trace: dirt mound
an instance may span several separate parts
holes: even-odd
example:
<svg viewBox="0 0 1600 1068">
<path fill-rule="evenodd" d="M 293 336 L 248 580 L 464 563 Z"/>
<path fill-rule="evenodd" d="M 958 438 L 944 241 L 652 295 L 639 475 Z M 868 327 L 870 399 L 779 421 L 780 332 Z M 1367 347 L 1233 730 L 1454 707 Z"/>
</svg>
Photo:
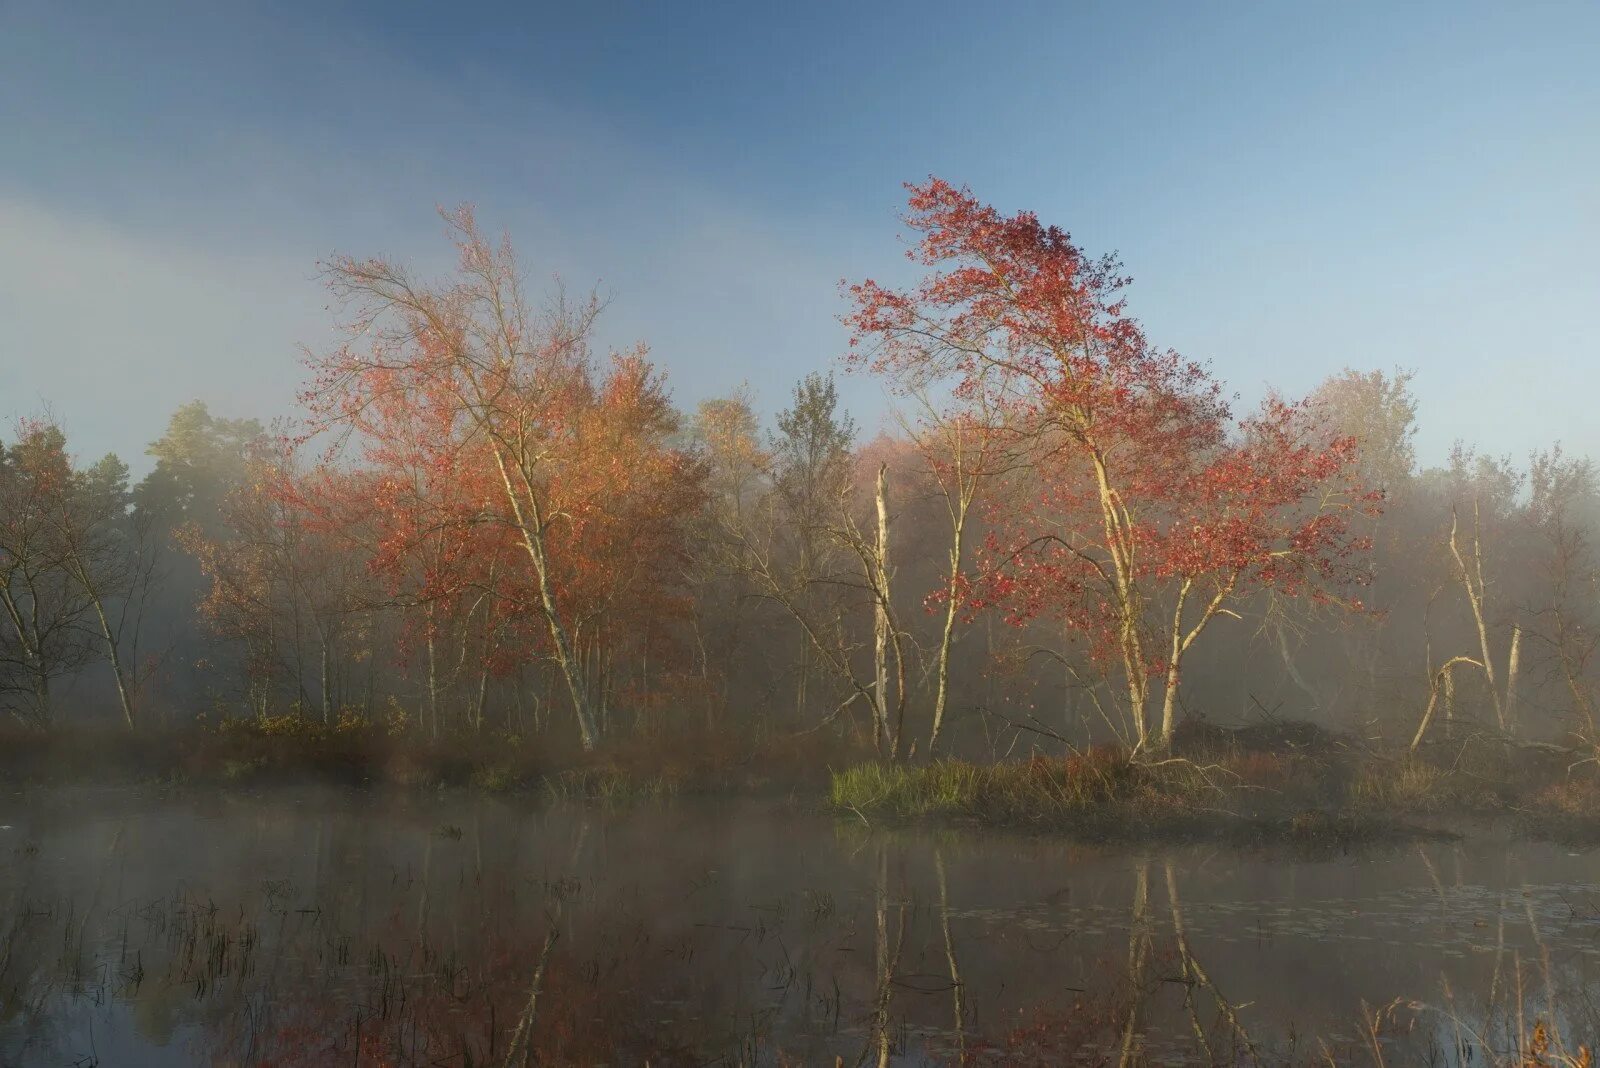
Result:
<svg viewBox="0 0 1600 1068">
<path fill-rule="evenodd" d="M 1276 752 L 1295 751 L 1314 754 L 1329 753 L 1349 748 L 1350 741 L 1346 736 L 1305 720 L 1273 720 L 1236 727 L 1225 727 L 1202 719 L 1192 718 L 1179 723 L 1174 732 L 1173 749 L 1180 754 L 1231 752 Z"/>
</svg>

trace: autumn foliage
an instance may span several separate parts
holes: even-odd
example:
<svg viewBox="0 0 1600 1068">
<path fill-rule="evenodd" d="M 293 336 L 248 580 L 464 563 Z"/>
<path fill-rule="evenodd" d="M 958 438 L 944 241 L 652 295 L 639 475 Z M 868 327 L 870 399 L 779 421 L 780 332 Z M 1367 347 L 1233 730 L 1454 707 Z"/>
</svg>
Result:
<svg viewBox="0 0 1600 1068">
<path fill-rule="evenodd" d="M 599 361 L 592 353 L 588 336 L 601 307 L 595 298 L 535 312 L 525 299 L 510 245 L 491 246 L 466 211 L 450 216 L 460 258 L 457 278 L 430 286 L 388 261 L 339 259 L 327 267 L 330 286 L 350 311 L 350 344 L 310 360 L 316 377 L 304 396 L 314 432 L 349 436 L 367 465 L 372 489 L 369 527 L 375 567 L 396 595 L 419 607 L 413 623 L 430 642 L 444 617 L 477 618 L 487 635 L 479 655 L 499 668 L 547 655 L 561 671 L 584 745 L 591 746 L 602 728 L 601 678 L 624 654 L 639 653 L 683 610 L 678 590 L 686 556 L 686 522 L 702 498 L 702 472 L 693 455 L 673 443 L 679 418 L 643 347 Z"/>
<path fill-rule="evenodd" d="M 1271 399 L 1256 413 L 1235 423 L 1219 386 L 1201 364 L 1152 345 L 1126 309 L 1126 279 L 1114 257 L 1090 258 L 1062 231 L 1025 212 L 1008 217 L 948 183 L 935 179 L 911 187 L 906 225 L 921 238 L 908 255 L 932 271 L 914 288 L 899 291 L 868 280 L 850 287 L 853 358 L 880 373 L 921 384 L 943 383 L 956 401 L 979 409 L 1026 459 L 1027 476 L 1017 488 L 1026 505 L 1008 502 L 989 536 L 969 604 L 1003 609 L 1015 623 L 1054 616 L 1083 636 L 1097 661 L 1119 664 L 1138 745 L 1148 740 L 1152 678 L 1165 678 L 1158 737 L 1170 741 L 1184 654 L 1230 601 L 1270 587 L 1290 596 L 1339 597 L 1362 573 L 1350 564 L 1368 543 L 1350 532 L 1349 513 L 1376 508 L 1378 498 L 1353 479 L 1354 439 L 1322 436 L 1302 407 Z"/>
<path fill-rule="evenodd" d="M 272 431 L 186 404 L 150 451 L 156 468 L 136 486 L 116 458 L 81 466 L 51 422 L 21 425 L 0 460 L 0 706 L 33 728 L 50 725 L 64 685 L 90 675 L 130 727 L 210 715 L 412 732 L 444 745 L 458 731 L 516 747 L 732 736 L 758 743 L 815 731 L 894 761 L 1089 743 L 1154 754 L 1170 749 L 1179 720 L 1287 715 L 1340 726 L 1372 724 L 1415 749 L 1472 722 L 1501 736 L 1566 733 L 1599 745 L 1600 621 L 1588 596 L 1600 572 L 1600 481 L 1589 461 L 1552 449 L 1519 466 L 1459 448 L 1443 469 L 1418 469 L 1411 372 L 1340 371 L 1300 401 L 1273 394 L 1244 407 L 1205 363 L 1155 343 L 1129 309 L 1127 272 L 1027 211 L 1008 214 L 939 178 L 908 187 L 909 272 L 844 285 L 845 367 L 890 396 L 878 426 L 858 425 L 834 376 L 809 372 L 763 413 L 747 386 L 680 407 L 644 344 L 608 350 L 597 340 L 606 302 L 556 287 L 534 294 L 508 242 L 487 239 L 468 210 L 445 213 L 455 264 L 434 278 L 388 258 L 336 257 L 323 266 L 341 340 L 309 353 L 300 416 Z"/>
</svg>

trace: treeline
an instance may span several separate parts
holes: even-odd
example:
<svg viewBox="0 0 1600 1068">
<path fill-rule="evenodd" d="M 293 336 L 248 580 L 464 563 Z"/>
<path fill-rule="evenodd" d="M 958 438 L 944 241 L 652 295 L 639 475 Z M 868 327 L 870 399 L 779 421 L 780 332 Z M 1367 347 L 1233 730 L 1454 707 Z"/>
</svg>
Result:
<svg viewBox="0 0 1600 1068">
<path fill-rule="evenodd" d="M 1340 371 L 1300 402 L 1273 396 L 1242 417 L 1207 367 L 1152 344 L 1125 308 L 1122 270 L 1026 212 L 1009 217 L 934 179 L 911 189 L 906 222 L 927 277 L 907 290 L 864 281 L 846 288 L 847 372 L 880 378 L 895 401 L 895 430 L 868 439 L 840 405 L 832 377 L 808 375 L 768 425 L 744 390 L 680 411 L 644 348 L 601 356 L 590 343 L 600 301 L 528 294 L 509 245 L 487 241 L 466 211 L 449 216 L 461 259 L 452 277 L 429 281 L 388 260 L 335 259 L 325 270 L 348 330 L 346 345 L 311 356 L 302 417 L 285 431 L 184 406 L 149 451 L 155 467 L 136 484 L 116 457 L 79 466 L 60 427 L 45 419 L 19 424 L 0 457 L 0 701 L 9 715 L 37 728 L 116 715 L 131 728 L 240 717 L 391 724 L 396 730 L 576 737 L 585 748 L 639 730 L 852 731 L 892 758 L 958 748 L 992 757 L 1064 740 L 1163 750 L 1184 719 L 1307 718 L 1403 743 L 1466 731 L 1595 742 L 1598 483 L 1591 462 L 1550 449 L 1519 465 L 1458 447 L 1445 468 L 1418 470 L 1412 447 L 1416 411 L 1408 373 Z"/>
</svg>

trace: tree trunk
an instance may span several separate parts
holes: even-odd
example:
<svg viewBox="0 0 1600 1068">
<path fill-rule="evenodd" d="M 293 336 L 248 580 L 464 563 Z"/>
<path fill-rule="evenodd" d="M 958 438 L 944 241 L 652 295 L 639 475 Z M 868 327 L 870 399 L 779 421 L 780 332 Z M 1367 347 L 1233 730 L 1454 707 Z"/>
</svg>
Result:
<svg viewBox="0 0 1600 1068">
<path fill-rule="evenodd" d="M 1454 738 L 1455 687 L 1453 673 L 1447 673 L 1444 678 L 1445 722 L 1445 736 L 1448 741 Z"/>
<path fill-rule="evenodd" d="M 1504 727 L 1508 734 L 1515 734 L 1517 725 L 1515 717 L 1517 702 L 1517 685 L 1518 681 L 1522 632 L 1520 625 L 1513 625 L 1508 657 L 1505 686 L 1504 709 Z"/>
<path fill-rule="evenodd" d="M 535 556 L 541 601 L 550 631 L 558 665 L 567 684 L 580 734 L 580 742 L 585 751 L 593 750 L 598 740 L 599 732 L 584 681 L 580 675 L 566 631 L 560 620 L 544 563 L 544 555 L 542 549 Z"/>
<path fill-rule="evenodd" d="M 1131 545 L 1113 493 L 1103 455 L 1095 453 L 1093 462 L 1104 529 L 1105 548 L 1111 557 L 1112 575 L 1106 582 L 1118 616 L 1120 649 L 1129 694 L 1130 712 L 1136 732 L 1136 751 L 1143 750 L 1148 743 L 1147 700 L 1149 689 L 1146 659 L 1138 636 L 1139 608 Z"/>
<path fill-rule="evenodd" d="M 887 560 L 888 552 L 887 463 L 880 465 L 876 485 L 877 535 L 873 563 L 876 574 L 874 584 L 877 594 L 874 617 L 875 717 L 875 744 L 881 753 L 887 747 L 892 758 L 898 755 L 898 737 L 891 731 L 889 723 L 887 646 L 889 634 L 889 594 Z"/>
<path fill-rule="evenodd" d="M 1166 677 L 1163 705 L 1161 732 L 1159 738 L 1159 744 L 1163 750 L 1170 749 L 1175 728 L 1175 720 L 1176 702 L 1179 689 L 1179 662 L 1175 659 L 1170 665 Z"/>
<path fill-rule="evenodd" d="M 1181 661 L 1185 648 L 1183 629 L 1183 613 L 1190 587 L 1190 581 L 1186 579 L 1179 590 L 1173 615 L 1170 648 L 1165 683 L 1159 744 L 1163 751 L 1170 749 L 1174 725 L 1176 700 L 1179 686 Z"/>
<path fill-rule="evenodd" d="M 132 693 L 123 672 L 119 650 L 99 595 L 92 595 L 91 599 L 96 612 L 101 634 L 106 646 L 108 663 L 112 667 L 120 704 L 127 726 L 132 730 L 136 724 Z"/>
<path fill-rule="evenodd" d="M 1506 712 L 1496 677 L 1484 611 L 1484 587 L 1482 575 L 1480 538 L 1477 501 L 1474 502 L 1473 558 L 1475 568 L 1469 569 L 1460 551 L 1457 538 L 1458 520 L 1456 509 L 1452 508 L 1452 522 L 1449 539 L 1449 546 L 1456 561 L 1472 612 L 1480 645 L 1482 664 L 1498 726 L 1504 732 L 1507 728 Z"/>
<path fill-rule="evenodd" d="M 324 725 L 332 723 L 332 685 L 330 671 L 330 656 L 329 643 L 325 638 L 320 641 L 320 679 L 322 720 Z"/>
<path fill-rule="evenodd" d="M 478 733 L 482 731 L 486 707 L 487 695 L 488 669 L 486 665 L 480 669 L 478 692 L 474 716 L 474 731 Z"/>
<path fill-rule="evenodd" d="M 1441 693 L 1445 699 L 1447 724 L 1453 719 L 1454 697 L 1453 668 L 1458 664 L 1467 664 L 1484 669 L 1484 664 L 1465 656 L 1455 656 L 1446 661 L 1430 681 L 1430 693 L 1429 700 L 1410 746 L 1411 751 L 1415 751 L 1421 743 L 1430 723 Z"/>
<path fill-rule="evenodd" d="M 1303 677 L 1288 646 L 1283 624 L 1279 622 L 1274 622 L 1272 628 L 1275 634 L 1277 647 L 1287 675 L 1295 686 L 1310 699 L 1311 711 L 1320 709 L 1320 701 L 1316 692 Z"/>
<path fill-rule="evenodd" d="M 529 500 L 525 503 L 515 490 L 502 450 L 497 446 L 494 455 L 504 490 L 527 552 L 533 565 L 538 586 L 541 610 L 547 621 L 558 666 L 567 684 L 580 734 L 581 747 L 588 752 L 596 746 L 598 732 L 585 685 L 574 657 L 572 645 L 560 616 L 550 575 L 544 539 L 544 523 L 537 500 L 533 498 L 532 479 L 524 468 L 518 472 L 529 491 Z"/>
<path fill-rule="evenodd" d="M 966 507 L 964 503 L 958 503 L 956 516 L 952 528 L 952 540 L 949 577 L 946 588 L 947 604 L 941 631 L 936 671 L 936 688 L 934 709 L 927 756 L 933 759 L 939 739 L 948 699 L 949 664 L 957 611 L 957 599 Z"/>
<path fill-rule="evenodd" d="M 1138 665 L 1130 664 L 1125 668 L 1129 674 L 1128 681 L 1129 700 L 1132 711 L 1131 715 L 1135 728 L 1135 751 L 1142 751 L 1148 745 L 1148 725 L 1146 719 L 1146 706 L 1147 684 L 1142 677 L 1133 673 L 1142 670 Z"/>
<path fill-rule="evenodd" d="M 39 721 L 42 726 L 49 726 L 53 719 L 50 693 L 49 676 L 41 666 L 35 677 L 35 695 Z"/>
<path fill-rule="evenodd" d="M 438 693 L 435 642 L 430 620 L 429 632 L 426 644 L 429 723 L 428 728 L 431 737 L 438 737 Z"/>
</svg>

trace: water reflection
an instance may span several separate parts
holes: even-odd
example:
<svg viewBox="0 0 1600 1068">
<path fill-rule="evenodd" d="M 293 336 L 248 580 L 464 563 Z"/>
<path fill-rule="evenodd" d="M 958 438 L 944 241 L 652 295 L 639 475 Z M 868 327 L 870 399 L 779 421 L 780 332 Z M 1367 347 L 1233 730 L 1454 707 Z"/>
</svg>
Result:
<svg viewBox="0 0 1600 1068">
<path fill-rule="evenodd" d="M 1196 848 L 1130 852 L 999 833 L 890 832 L 755 802 L 606 811 L 536 808 L 466 796 L 385 798 L 334 792 L 172 798 L 74 790 L 1 801 L 0 1064 L 590 1064 L 1253 1063 L 1492 1063 L 1543 1050 L 1546 1063 L 1581 1062 L 1578 1039 L 1594 1030 L 1600 948 L 1594 858 L 1543 845 L 1488 840 L 1319 859 Z"/>
</svg>

